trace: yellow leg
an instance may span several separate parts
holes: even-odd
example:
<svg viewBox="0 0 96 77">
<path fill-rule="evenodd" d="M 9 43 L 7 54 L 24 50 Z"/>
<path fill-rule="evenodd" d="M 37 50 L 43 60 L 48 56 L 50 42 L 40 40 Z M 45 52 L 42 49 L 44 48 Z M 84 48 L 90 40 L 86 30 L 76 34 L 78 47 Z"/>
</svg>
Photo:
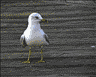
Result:
<svg viewBox="0 0 96 77">
<path fill-rule="evenodd" d="M 43 51 L 42 47 L 44 46 L 41 46 L 41 60 L 37 62 L 39 63 L 40 62 L 46 62 L 44 61 L 43 61 L 43 57 L 42 52 L 43 54 L 42 49 Z"/>
<path fill-rule="evenodd" d="M 31 53 L 31 48 L 30 46 L 29 52 L 29 56 L 27 61 L 21 62 L 24 63 L 30 63 L 29 58 L 30 60 L 30 56 L 32 52 Z"/>
</svg>

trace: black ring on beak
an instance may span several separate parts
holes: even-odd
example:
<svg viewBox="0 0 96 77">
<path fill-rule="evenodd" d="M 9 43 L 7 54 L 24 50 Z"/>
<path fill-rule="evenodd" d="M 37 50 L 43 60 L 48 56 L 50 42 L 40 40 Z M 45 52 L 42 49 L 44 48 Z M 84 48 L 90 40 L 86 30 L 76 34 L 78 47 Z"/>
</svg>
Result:
<svg viewBox="0 0 96 77">
<path fill-rule="evenodd" d="M 41 22 L 47 22 L 48 24 L 48 20 L 42 19 Z"/>
</svg>

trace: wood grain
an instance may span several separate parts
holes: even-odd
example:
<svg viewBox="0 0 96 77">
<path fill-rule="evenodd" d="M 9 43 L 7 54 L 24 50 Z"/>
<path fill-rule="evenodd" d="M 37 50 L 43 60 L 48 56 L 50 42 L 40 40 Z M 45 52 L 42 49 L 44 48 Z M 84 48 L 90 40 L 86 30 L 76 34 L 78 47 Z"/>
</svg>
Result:
<svg viewBox="0 0 96 77">
<path fill-rule="evenodd" d="M 73 2 L 66 0 L 67 2 L 61 0 L 54 1 L 56 0 L 50 0 L 52 1 L 46 0 L 47 1 L 34 0 L 30 1 L 30 0 L 25 1 L 21 0 L 14 0 L 10 1 L 6 0 L 2 0 L 4 1 L 1 1 L 1 47 L 1 77 L 6 77 L 4 76 L 13 77 L 11 76 L 20 77 L 36 77 L 34 76 L 41 77 L 68 77 L 88 77 L 90 76 L 95 77 L 96 75 L 96 26 L 96 4 L 93 2 L 83 2 L 79 3 L 77 2 Z M 49 46 L 44 46 L 43 53 L 44 59 L 47 63 L 37 63 L 38 60 L 40 60 L 40 50 L 37 46 L 36 50 L 35 48 L 32 49 L 31 60 L 30 58 L 31 63 L 29 64 L 22 64 L 21 62 L 28 59 L 28 52 L 29 48 L 27 46 L 26 49 L 21 47 L 20 42 L 20 37 L 24 31 L 27 27 L 28 23 L 28 17 L 31 12 L 37 12 L 41 14 L 43 18 L 47 19 L 49 23 L 41 23 L 41 28 L 45 31 L 43 32 L 47 33 L 49 38 L 50 44 Z M 93 46 L 95 47 L 90 47 Z"/>
</svg>

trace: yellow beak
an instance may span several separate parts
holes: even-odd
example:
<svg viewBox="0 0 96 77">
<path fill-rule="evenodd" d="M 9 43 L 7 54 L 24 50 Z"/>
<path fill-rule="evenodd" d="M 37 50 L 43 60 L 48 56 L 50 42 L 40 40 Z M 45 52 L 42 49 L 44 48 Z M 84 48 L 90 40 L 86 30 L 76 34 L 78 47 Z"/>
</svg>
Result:
<svg viewBox="0 0 96 77">
<path fill-rule="evenodd" d="M 48 21 L 44 19 L 43 19 L 41 21 L 49 23 L 48 22 Z"/>
</svg>

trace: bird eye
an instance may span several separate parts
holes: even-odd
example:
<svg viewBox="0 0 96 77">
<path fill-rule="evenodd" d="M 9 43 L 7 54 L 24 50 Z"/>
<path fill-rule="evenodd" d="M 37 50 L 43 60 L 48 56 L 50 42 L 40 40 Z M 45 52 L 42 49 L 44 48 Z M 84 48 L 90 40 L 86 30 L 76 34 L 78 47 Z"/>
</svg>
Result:
<svg viewBox="0 0 96 77">
<path fill-rule="evenodd" d="M 38 19 L 38 17 L 34 17 L 37 19 Z"/>
</svg>

